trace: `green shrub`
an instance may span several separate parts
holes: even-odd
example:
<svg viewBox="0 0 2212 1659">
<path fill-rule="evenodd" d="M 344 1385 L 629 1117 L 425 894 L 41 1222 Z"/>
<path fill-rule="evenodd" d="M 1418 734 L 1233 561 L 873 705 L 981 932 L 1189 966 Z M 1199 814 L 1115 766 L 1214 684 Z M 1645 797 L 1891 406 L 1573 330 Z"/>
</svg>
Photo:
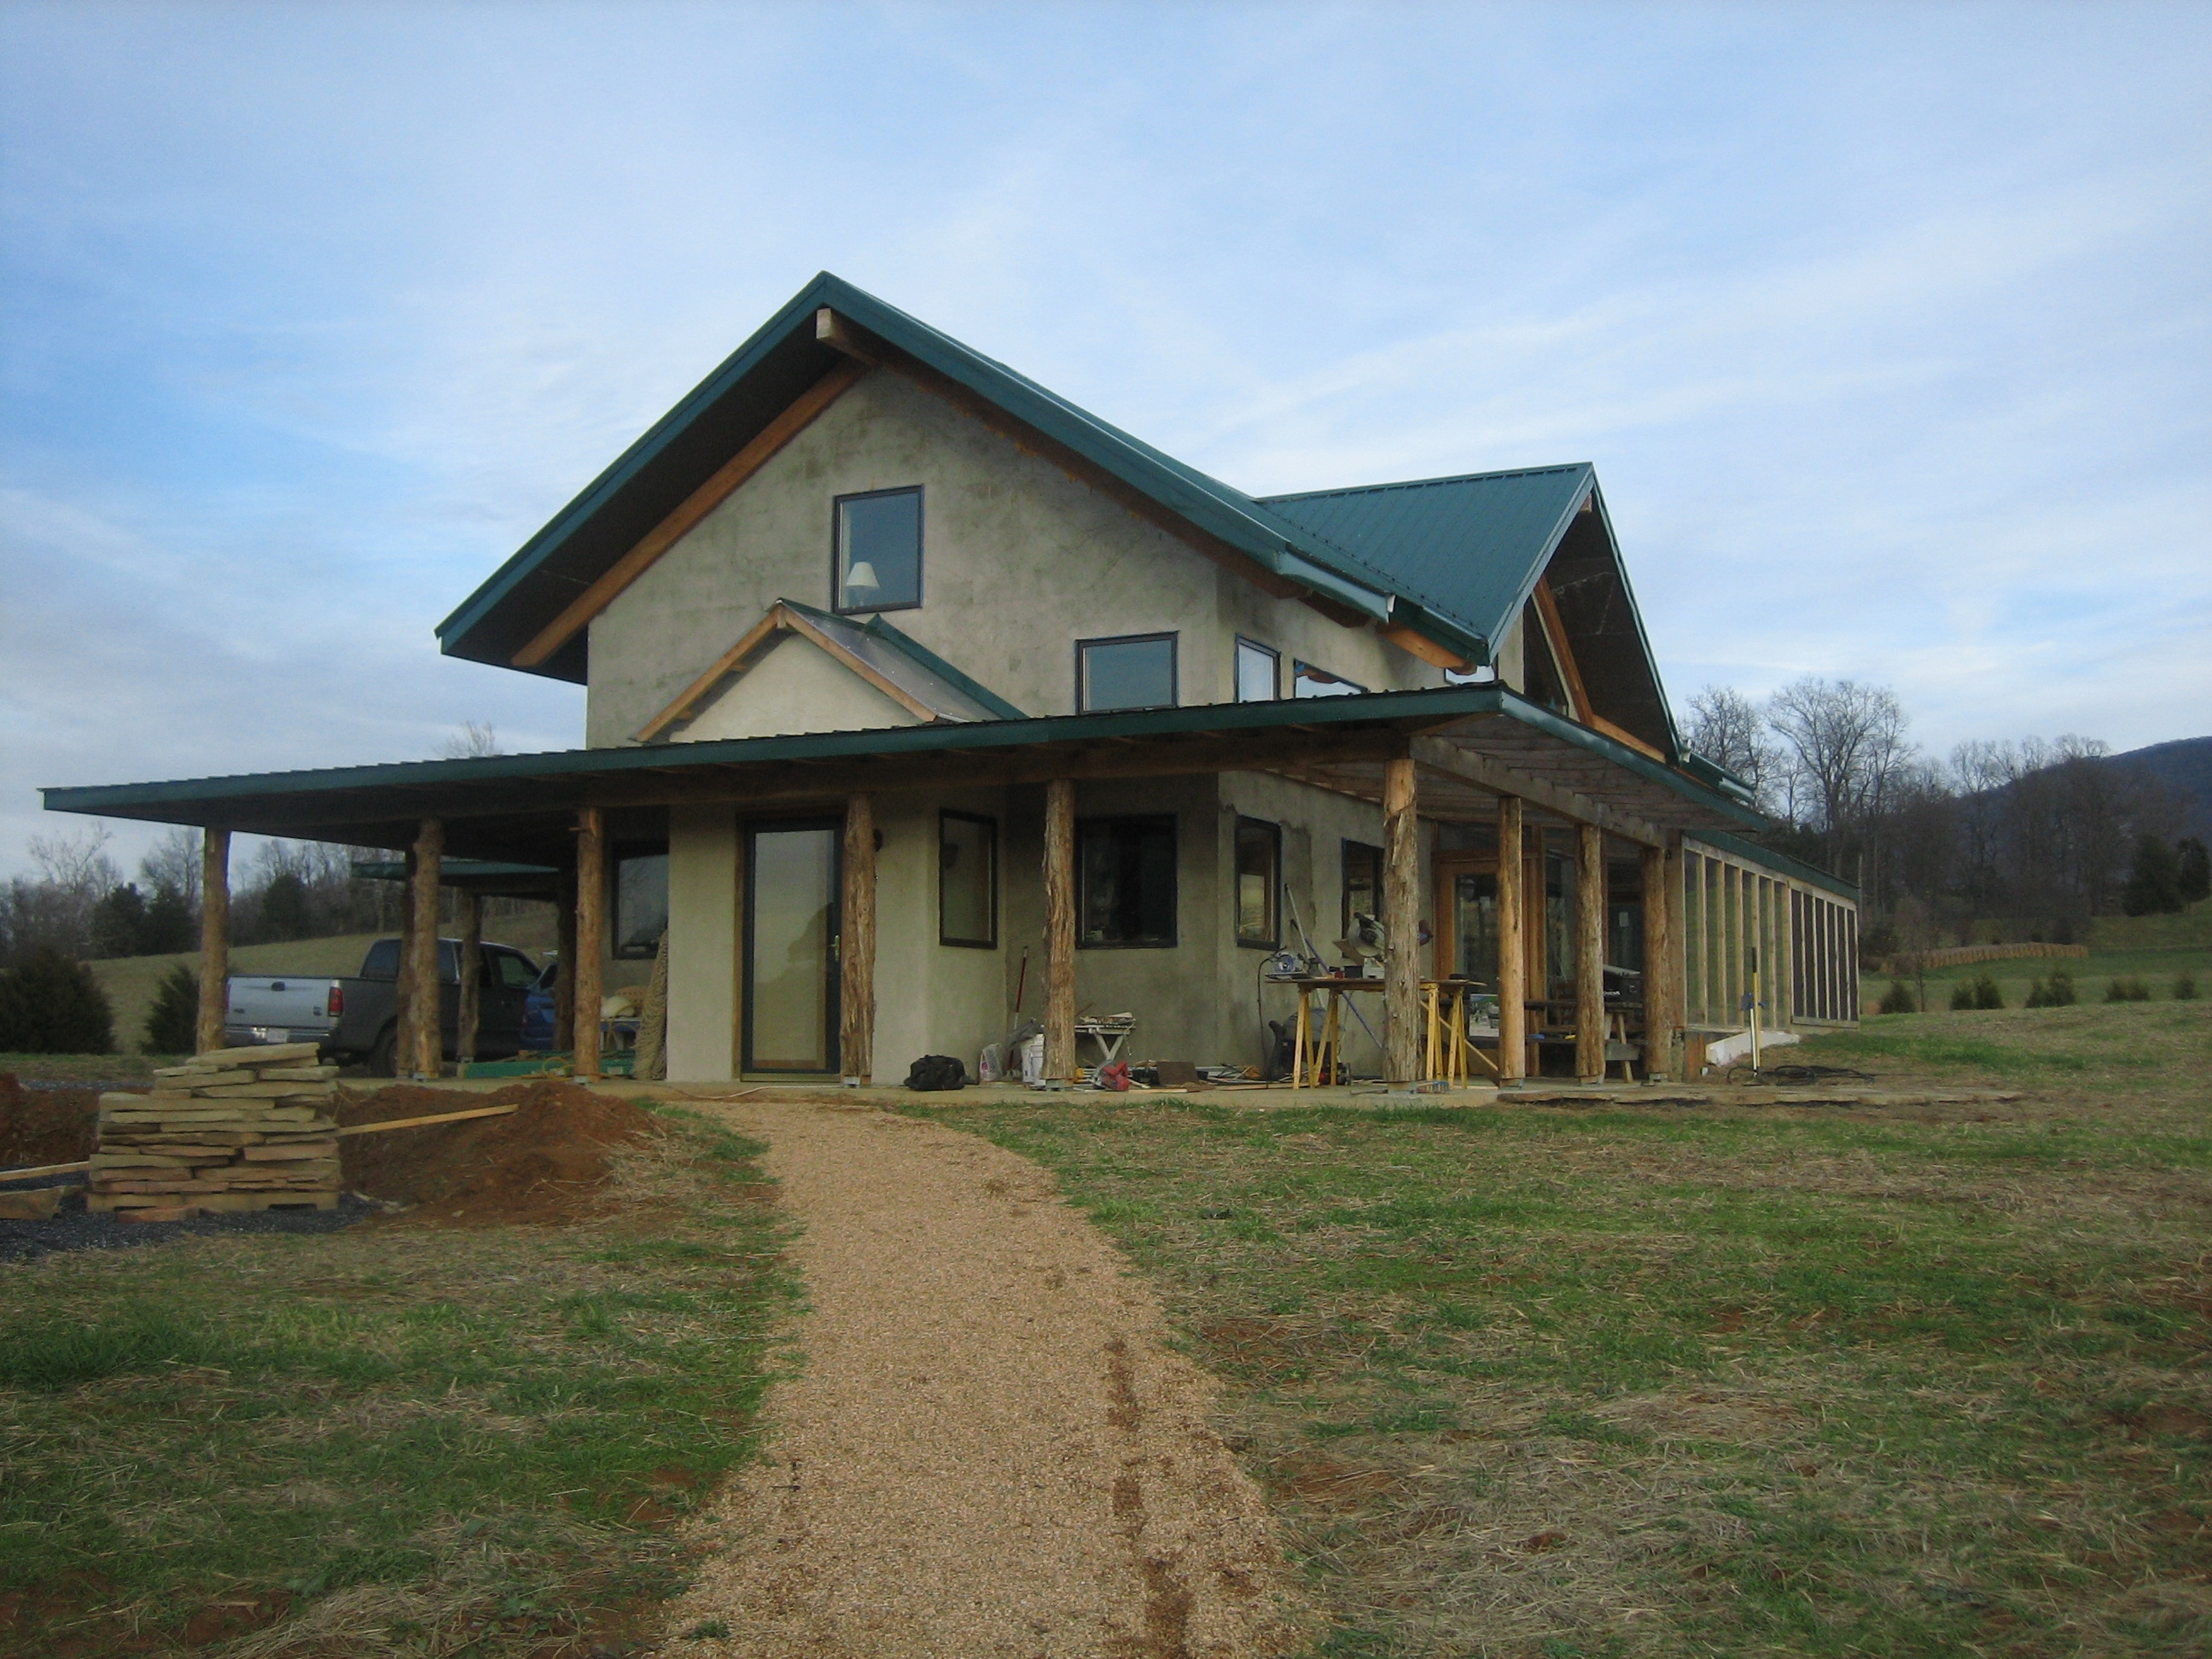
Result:
<svg viewBox="0 0 2212 1659">
<path fill-rule="evenodd" d="M 1950 994 L 1949 1006 L 1952 1011 L 1971 1011 L 1977 1006 L 1974 986 L 1971 982 L 1962 980 L 1954 983 Z"/>
<path fill-rule="evenodd" d="M 2198 996 L 2195 981 L 2192 975 L 2185 972 L 2177 975 L 2172 981 L 2172 994 L 2174 1000 L 2193 1000 Z"/>
<path fill-rule="evenodd" d="M 89 969 L 50 947 L 40 947 L 13 968 L 0 973 L 0 1051 L 30 1054 L 106 1054 L 112 1051 L 112 1012 L 106 996 Z"/>
<path fill-rule="evenodd" d="M 2049 1001 L 2047 1006 L 2074 1006 L 2077 1000 L 2075 981 L 2069 971 L 2061 969 L 2053 971 L 2049 981 Z"/>
<path fill-rule="evenodd" d="M 1987 973 L 1977 976 L 1973 982 L 1974 1007 L 1980 1010 L 2002 1010 L 2005 1006 L 2001 988 L 1995 978 Z"/>
<path fill-rule="evenodd" d="M 173 964 L 159 982 L 155 999 L 144 1023 L 143 1051 L 148 1054 L 169 1055 L 192 1054 L 197 1045 L 198 977 L 182 962 Z"/>
<path fill-rule="evenodd" d="M 2148 987 L 2141 978 L 2126 978 L 2116 977 L 2109 982 L 2105 1000 L 2108 1003 L 2115 1003 L 2148 1000 L 2149 996 Z"/>
<path fill-rule="evenodd" d="M 1878 1006 L 1878 1013 L 1886 1014 L 1911 1013 L 1918 1011 L 1911 990 L 1901 981 L 1893 980 Z"/>
</svg>

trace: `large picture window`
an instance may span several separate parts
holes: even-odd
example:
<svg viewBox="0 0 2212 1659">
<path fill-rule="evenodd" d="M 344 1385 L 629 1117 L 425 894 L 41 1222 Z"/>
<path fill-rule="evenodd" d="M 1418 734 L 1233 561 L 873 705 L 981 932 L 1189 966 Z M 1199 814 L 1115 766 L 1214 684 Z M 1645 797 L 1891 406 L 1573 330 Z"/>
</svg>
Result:
<svg viewBox="0 0 2212 1659">
<path fill-rule="evenodd" d="M 1079 944 L 1086 947 L 1167 947 L 1176 944 L 1176 822 L 1171 815 L 1084 820 L 1077 825 L 1079 893 Z"/>
<path fill-rule="evenodd" d="M 1078 710 L 1084 713 L 1174 707 L 1177 701 L 1176 636 L 1174 632 L 1078 641 L 1077 651 Z"/>
<path fill-rule="evenodd" d="M 946 945 L 990 948 L 997 944 L 996 823 L 988 817 L 947 811 L 940 813 L 939 862 L 940 943 Z"/>
<path fill-rule="evenodd" d="M 1239 945 L 1274 950 L 1280 943 L 1279 908 L 1281 849 L 1280 829 L 1274 823 L 1240 817 L 1235 826 L 1237 939 Z"/>
<path fill-rule="evenodd" d="M 838 497 L 835 503 L 834 609 L 842 615 L 918 607 L 921 602 L 922 491 L 917 487 Z"/>
</svg>

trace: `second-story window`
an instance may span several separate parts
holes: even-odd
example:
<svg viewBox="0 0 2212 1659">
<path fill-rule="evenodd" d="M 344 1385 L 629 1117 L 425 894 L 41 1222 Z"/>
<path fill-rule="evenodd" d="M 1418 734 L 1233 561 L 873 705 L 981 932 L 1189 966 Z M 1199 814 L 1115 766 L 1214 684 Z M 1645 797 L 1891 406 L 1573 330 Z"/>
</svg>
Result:
<svg viewBox="0 0 2212 1659">
<path fill-rule="evenodd" d="M 1170 633 L 1077 641 L 1077 711 L 1084 713 L 1175 707 L 1177 700 L 1176 634 Z"/>
<path fill-rule="evenodd" d="M 1236 641 L 1236 701 L 1242 702 L 1272 701 L 1279 698 L 1279 653 L 1240 635 Z"/>
<path fill-rule="evenodd" d="M 915 487 L 837 497 L 835 503 L 834 610 L 843 615 L 918 607 L 921 603 L 922 490 Z"/>
</svg>

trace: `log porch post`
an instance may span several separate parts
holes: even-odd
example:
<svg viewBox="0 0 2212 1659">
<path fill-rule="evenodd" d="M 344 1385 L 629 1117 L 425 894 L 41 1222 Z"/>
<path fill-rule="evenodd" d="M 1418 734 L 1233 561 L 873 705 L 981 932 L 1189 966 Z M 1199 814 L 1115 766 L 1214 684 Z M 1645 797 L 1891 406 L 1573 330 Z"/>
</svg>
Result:
<svg viewBox="0 0 2212 1659">
<path fill-rule="evenodd" d="M 573 973 L 563 972 L 573 986 L 574 1075 L 580 1080 L 595 1080 L 600 1074 L 601 1008 L 603 1000 L 602 960 L 605 951 L 605 907 L 607 887 L 603 811 L 589 806 L 578 809 L 575 907 L 575 954 Z"/>
<path fill-rule="evenodd" d="M 1388 760 L 1384 777 L 1385 842 L 1383 917 L 1386 935 L 1384 973 L 1385 1073 L 1388 1082 L 1405 1084 L 1420 1080 L 1422 1048 L 1419 926 L 1419 866 L 1418 787 L 1415 763 L 1409 756 Z"/>
<path fill-rule="evenodd" d="M 875 1000 L 877 851 L 872 796 L 858 792 L 848 798 L 842 837 L 842 884 L 839 947 L 841 1024 L 840 1040 L 841 1068 L 845 1080 L 866 1085 L 872 1080 Z"/>
<path fill-rule="evenodd" d="M 1077 931 L 1075 882 L 1074 785 L 1071 779 L 1054 779 L 1047 783 L 1043 866 L 1046 973 L 1044 1072 L 1047 1079 L 1072 1082 L 1075 1077 L 1075 951 Z"/>
<path fill-rule="evenodd" d="M 558 969 L 556 977 L 552 1047 L 556 1053 L 571 1053 L 575 1044 L 574 995 L 577 950 L 577 879 L 574 864 L 561 872 L 556 890 L 556 951 Z"/>
<path fill-rule="evenodd" d="M 224 1048 L 223 1031 L 227 1012 L 228 887 L 228 880 L 230 830 L 210 828 L 204 830 L 201 887 L 200 967 L 195 1043 L 196 1053 L 213 1052 Z"/>
<path fill-rule="evenodd" d="M 1642 905 L 1644 931 L 1644 993 L 1645 1045 L 1644 1067 L 1646 1077 L 1673 1077 L 1675 1070 L 1674 1045 L 1680 1020 L 1680 951 L 1676 932 L 1676 907 L 1670 900 L 1671 884 L 1679 880 L 1679 854 L 1664 848 L 1647 846 L 1641 850 Z"/>
<path fill-rule="evenodd" d="M 1605 1075 L 1607 1023 L 1603 994 L 1607 872 L 1603 831 L 1595 823 L 1577 824 L 1577 873 L 1576 908 L 1577 1060 L 1578 1079 L 1585 1082 L 1602 1080 Z"/>
<path fill-rule="evenodd" d="M 1523 803 L 1518 796 L 1501 795 L 1498 801 L 1497 925 L 1498 963 L 1498 1060 L 1500 1083 L 1518 1081 L 1526 1076 L 1527 961 L 1525 924 Z"/>
<path fill-rule="evenodd" d="M 462 921 L 456 1041 L 456 1060 L 465 1063 L 475 1060 L 481 1014 L 482 946 L 483 899 L 480 892 L 471 890 L 462 894 Z"/>
<path fill-rule="evenodd" d="M 410 981 L 412 1048 L 402 1056 L 405 1074 L 434 1079 L 441 1073 L 443 1033 L 439 910 L 444 829 L 441 819 L 422 819 L 414 848 L 410 882 L 410 951 L 405 969 Z"/>
</svg>

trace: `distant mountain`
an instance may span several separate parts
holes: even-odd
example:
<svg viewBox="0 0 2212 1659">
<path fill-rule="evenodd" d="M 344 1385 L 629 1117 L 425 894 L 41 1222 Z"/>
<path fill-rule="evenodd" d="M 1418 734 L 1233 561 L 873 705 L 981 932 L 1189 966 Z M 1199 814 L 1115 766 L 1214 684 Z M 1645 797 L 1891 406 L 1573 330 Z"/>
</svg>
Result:
<svg viewBox="0 0 2212 1659">
<path fill-rule="evenodd" d="M 2163 784 L 2184 811 L 2185 823 L 2183 832 L 2212 839 L 2212 736 L 2166 742 L 2110 757 L 2112 764 L 2133 766 Z"/>
</svg>

